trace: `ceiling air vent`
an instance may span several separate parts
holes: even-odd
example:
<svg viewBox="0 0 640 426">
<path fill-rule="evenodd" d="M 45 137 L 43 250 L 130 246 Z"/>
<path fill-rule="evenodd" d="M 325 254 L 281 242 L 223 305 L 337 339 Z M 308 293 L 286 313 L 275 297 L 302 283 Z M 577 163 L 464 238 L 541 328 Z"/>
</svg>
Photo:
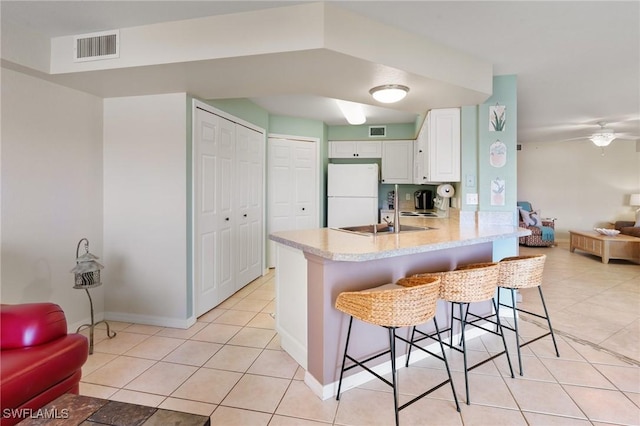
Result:
<svg viewBox="0 0 640 426">
<path fill-rule="evenodd" d="M 74 36 L 74 61 L 79 62 L 95 60 L 110 59 L 119 57 L 119 30 L 110 31 Z"/>
<path fill-rule="evenodd" d="M 385 137 L 386 135 L 386 126 L 369 126 L 369 137 Z"/>
</svg>

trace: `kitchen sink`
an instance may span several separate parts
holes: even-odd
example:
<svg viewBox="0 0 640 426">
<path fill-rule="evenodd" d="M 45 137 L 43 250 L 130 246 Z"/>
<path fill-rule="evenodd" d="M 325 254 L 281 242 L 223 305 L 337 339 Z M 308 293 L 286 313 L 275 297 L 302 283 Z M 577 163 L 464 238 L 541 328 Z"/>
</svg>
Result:
<svg viewBox="0 0 640 426">
<path fill-rule="evenodd" d="M 390 234 L 394 232 L 393 226 L 389 226 L 388 224 L 384 223 L 385 224 L 365 225 L 348 227 L 334 228 L 334 229 L 363 235 L 386 234 Z M 404 225 L 400 224 L 400 233 L 430 230 L 436 228 L 424 226 L 418 226 Z"/>
</svg>

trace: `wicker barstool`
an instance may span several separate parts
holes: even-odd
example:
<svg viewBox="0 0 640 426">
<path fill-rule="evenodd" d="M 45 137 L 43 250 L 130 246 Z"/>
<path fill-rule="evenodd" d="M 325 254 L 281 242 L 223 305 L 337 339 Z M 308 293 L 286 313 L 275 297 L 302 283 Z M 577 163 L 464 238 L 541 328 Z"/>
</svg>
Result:
<svg viewBox="0 0 640 426">
<path fill-rule="evenodd" d="M 466 326 L 471 325 L 497 335 L 502 338 L 509 367 L 511 371 L 511 376 L 514 377 L 510 359 L 501 325 L 498 317 L 496 330 L 485 328 L 477 322 L 484 318 L 469 312 L 470 303 L 484 302 L 491 300 L 496 312 L 497 306 L 494 296 L 497 289 L 499 270 L 498 263 L 478 263 L 465 266 L 452 271 L 423 274 L 418 274 L 416 277 L 435 276 L 440 278 L 440 299 L 451 303 L 451 323 L 448 329 L 450 336 L 449 342 L 444 344 L 463 354 L 465 380 L 466 402 L 470 404 L 468 372 L 496 357 L 496 355 L 479 362 L 472 366 L 468 366 L 465 333 Z M 411 341 L 416 343 L 432 335 L 413 327 Z M 452 342 L 454 320 L 458 320 L 460 324 L 460 348 Z M 459 307 L 459 317 L 455 317 L 455 306 Z M 410 351 L 405 362 L 409 365 Z M 469 316 L 473 317 L 473 321 L 468 321 Z M 416 339 L 416 332 L 419 336 Z"/>
<path fill-rule="evenodd" d="M 501 326 L 515 332 L 515 336 L 518 356 L 520 375 L 523 376 L 523 370 L 521 352 L 522 347 L 545 337 L 551 335 L 557 357 L 560 357 L 555 337 L 544 298 L 541 286 L 542 282 L 544 265 L 546 258 L 545 254 L 535 255 L 508 257 L 503 259 L 498 263 L 499 267 L 499 275 L 498 284 L 499 288 L 509 290 L 511 294 L 511 306 L 500 302 L 500 292 L 498 292 L 497 302 L 498 306 L 509 307 L 513 312 L 513 319 L 514 323 L 513 327 L 503 325 Z M 522 312 L 546 320 L 550 331 L 523 343 L 520 342 L 518 327 L 518 312 Z M 544 315 L 537 314 L 517 307 L 515 291 L 519 289 L 530 288 L 537 287 L 538 289 L 544 312 Z"/>
<path fill-rule="evenodd" d="M 399 424 L 399 411 L 449 382 L 452 390 L 457 410 L 460 411 L 457 398 L 435 316 L 437 299 L 439 293 L 440 281 L 438 277 L 404 278 L 396 284 L 389 284 L 366 290 L 340 293 L 336 301 L 335 308 L 350 316 L 336 400 L 339 400 L 344 372 L 359 366 L 387 384 L 393 388 L 395 417 L 396 426 Z M 412 342 L 396 334 L 396 328 L 414 326 L 425 323 L 433 318 L 436 332 L 434 339 L 440 342 L 442 356 L 436 354 L 417 346 L 421 350 L 444 361 L 448 375 L 448 379 L 399 407 L 398 400 L 396 357 L 396 338 L 411 345 L 415 346 Z M 362 360 L 357 360 L 348 354 L 348 349 L 354 317 L 365 322 L 383 327 L 388 329 L 389 343 L 389 349 Z M 392 376 L 390 382 L 369 368 L 364 364 L 390 353 Z M 354 363 L 347 367 L 346 363 L 347 359 Z"/>
</svg>

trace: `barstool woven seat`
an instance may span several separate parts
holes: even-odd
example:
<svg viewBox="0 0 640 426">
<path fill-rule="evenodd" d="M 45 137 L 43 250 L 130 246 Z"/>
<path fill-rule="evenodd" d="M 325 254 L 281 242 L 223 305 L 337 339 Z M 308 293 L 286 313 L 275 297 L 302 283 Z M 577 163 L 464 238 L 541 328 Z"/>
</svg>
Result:
<svg viewBox="0 0 640 426">
<path fill-rule="evenodd" d="M 449 331 L 450 335 L 449 343 L 444 343 L 451 348 L 463 353 L 466 396 L 467 404 L 470 404 L 468 377 L 468 372 L 494 358 L 493 356 L 470 367 L 467 364 L 467 357 L 465 333 L 465 325 L 472 325 L 485 331 L 501 336 L 512 377 L 513 373 L 505 339 L 499 321 L 496 331 L 488 329 L 476 323 L 483 318 L 469 312 L 469 304 L 491 300 L 494 308 L 497 312 L 497 304 L 493 298 L 497 289 L 499 273 L 499 266 L 495 263 L 477 263 L 461 267 L 453 271 L 419 274 L 414 277 L 440 277 L 440 299 L 451 303 L 451 310 L 450 327 L 444 331 Z M 454 320 L 458 320 L 460 324 L 460 341 L 461 349 L 452 343 Z M 412 331 L 411 341 L 416 343 L 427 337 L 432 336 L 428 333 L 421 331 L 414 327 Z M 459 306 L 459 317 L 454 316 L 454 305 Z M 475 318 L 472 322 L 467 320 L 469 315 Z M 409 352 L 406 362 L 408 366 L 410 354 Z M 416 332 L 420 335 L 417 339 Z"/>
<path fill-rule="evenodd" d="M 437 300 L 439 295 L 440 281 L 439 277 L 423 277 L 401 280 L 405 285 L 389 284 L 367 290 L 343 292 L 339 294 L 335 304 L 336 309 L 350 315 L 349 324 L 336 399 L 339 401 L 344 372 L 358 366 L 369 372 L 393 388 L 395 417 L 396 426 L 399 424 L 399 411 L 445 384 L 450 382 L 457 410 L 460 411 L 455 391 L 435 317 Z M 424 323 L 433 319 L 442 353 L 442 357 L 418 346 L 418 348 L 444 361 L 448 375 L 448 380 L 429 390 L 401 406 L 398 403 L 396 359 L 396 338 L 413 346 L 412 342 L 396 335 L 396 328 L 414 326 Z M 389 335 L 389 349 L 362 360 L 357 360 L 347 354 L 354 318 L 372 324 L 387 328 Z M 364 364 L 387 354 L 391 357 L 392 381 L 390 382 L 369 368 Z M 355 363 L 347 367 L 346 363 L 347 359 Z"/>
<path fill-rule="evenodd" d="M 521 347 L 525 346 L 549 335 L 551 335 L 557 357 L 560 357 L 555 337 L 544 298 L 541 286 L 543 278 L 543 272 L 546 259 L 546 255 L 540 254 L 541 255 L 518 256 L 503 258 L 499 263 L 499 273 L 498 286 L 511 292 L 511 305 L 507 305 L 500 302 L 500 293 L 498 293 L 497 305 L 507 307 L 513 310 L 513 315 L 514 327 L 503 325 L 501 326 L 515 332 L 520 374 L 523 375 L 523 370 L 521 352 Z M 518 312 L 523 312 L 536 317 L 546 320 L 550 331 L 521 344 L 518 328 Z M 519 289 L 530 288 L 537 287 L 544 311 L 544 315 L 537 314 L 517 307 L 516 300 L 515 291 Z"/>
<path fill-rule="evenodd" d="M 390 284 L 367 290 L 351 292 L 341 292 L 336 301 L 335 308 L 365 322 L 386 327 L 405 327 L 426 322 L 435 315 L 436 303 L 438 296 L 438 291 L 432 291 L 431 287 L 438 287 L 439 281 L 436 277 L 432 279 L 421 279 L 422 285 L 415 285 L 408 287 Z"/>
</svg>

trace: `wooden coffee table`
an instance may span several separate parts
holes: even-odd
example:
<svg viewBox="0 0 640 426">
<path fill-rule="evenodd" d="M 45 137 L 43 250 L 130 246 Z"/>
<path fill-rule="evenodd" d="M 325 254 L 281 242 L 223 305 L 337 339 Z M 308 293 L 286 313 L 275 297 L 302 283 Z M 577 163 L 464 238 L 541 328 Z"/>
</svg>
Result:
<svg viewBox="0 0 640 426">
<path fill-rule="evenodd" d="M 570 237 L 570 252 L 574 252 L 575 248 L 601 257 L 602 263 L 607 264 L 610 259 L 622 259 L 640 263 L 640 238 L 621 234 L 614 236 L 606 236 L 594 231 L 569 231 Z"/>
</svg>

